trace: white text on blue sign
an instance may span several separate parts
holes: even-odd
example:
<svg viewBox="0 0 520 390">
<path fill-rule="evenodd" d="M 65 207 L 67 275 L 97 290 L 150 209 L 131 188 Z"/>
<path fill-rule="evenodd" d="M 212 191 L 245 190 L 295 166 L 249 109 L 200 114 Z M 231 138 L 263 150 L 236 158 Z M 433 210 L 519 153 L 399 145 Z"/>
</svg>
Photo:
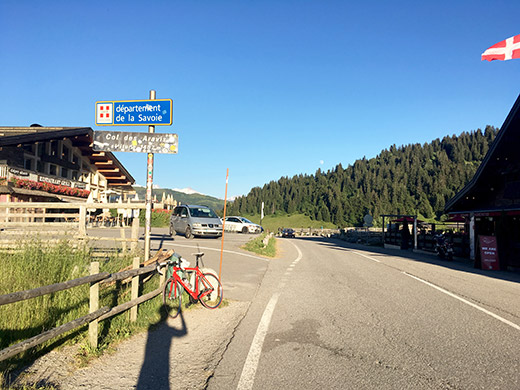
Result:
<svg viewBox="0 0 520 390">
<path fill-rule="evenodd" d="M 126 125 L 171 125 L 173 122 L 173 103 L 171 99 L 163 99 L 159 100 L 129 101 L 110 101 L 96 102 L 96 125 Z"/>
</svg>

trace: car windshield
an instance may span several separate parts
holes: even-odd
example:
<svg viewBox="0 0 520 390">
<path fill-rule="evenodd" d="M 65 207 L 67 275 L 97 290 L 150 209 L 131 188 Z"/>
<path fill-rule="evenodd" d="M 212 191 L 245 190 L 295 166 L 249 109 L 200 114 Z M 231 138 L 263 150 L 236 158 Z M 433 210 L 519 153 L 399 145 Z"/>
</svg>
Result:
<svg viewBox="0 0 520 390">
<path fill-rule="evenodd" d="M 240 219 L 242 222 L 251 224 L 252 222 L 247 219 L 248 218 L 241 217 Z"/>
<path fill-rule="evenodd" d="M 211 209 L 206 207 L 190 207 L 190 214 L 192 217 L 203 218 L 218 218 L 218 217 L 215 212 Z"/>
</svg>

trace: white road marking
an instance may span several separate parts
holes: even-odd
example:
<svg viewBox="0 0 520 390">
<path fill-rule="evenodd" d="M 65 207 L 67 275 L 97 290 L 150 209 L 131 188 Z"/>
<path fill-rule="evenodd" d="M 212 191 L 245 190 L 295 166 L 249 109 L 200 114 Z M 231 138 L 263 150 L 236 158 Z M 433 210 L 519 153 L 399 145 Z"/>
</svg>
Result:
<svg viewBox="0 0 520 390">
<path fill-rule="evenodd" d="M 281 292 L 276 292 L 271 298 L 263 314 L 254 337 L 241 374 L 237 388 L 240 390 L 250 390 L 253 386 L 260 358 L 264 340 L 268 330 L 273 312 Z M 298 258 L 292 263 L 297 263 L 303 257 L 301 250 L 296 245 L 291 242 L 298 252 Z M 278 287 L 281 291 L 285 285 L 285 281 L 283 278 Z M 292 268 L 289 268 L 285 271 L 292 271 Z"/>
<path fill-rule="evenodd" d="M 191 245 L 186 245 L 174 243 L 165 243 L 165 245 L 177 246 L 180 247 L 191 248 L 199 250 L 200 249 L 220 252 L 222 250 L 220 249 L 206 247 L 203 247 Z M 225 250 L 222 252 L 226 253 L 235 254 L 260 260 L 265 261 L 271 261 L 268 259 L 244 253 L 229 250 Z"/>
<path fill-rule="evenodd" d="M 360 252 L 355 251 L 351 251 L 354 253 L 361 256 L 371 260 L 375 262 L 376 262 L 380 263 L 381 261 L 377 259 L 370 256 L 364 254 Z"/>
<path fill-rule="evenodd" d="M 403 271 L 404 274 L 423 283 L 440 291 L 480 311 L 512 327 L 517 330 L 520 330 L 520 326 L 504 318 L 499 316 L 496 314 L 491 312 L 486 309 L 479 306 L 469 301 L 450 292 L 427 281 L 415 276 Z"/>
<path fill-rule="evenodd" d="M 279 297 L 279 293 L 275 293 L 271 298 L 264 312 L 251 345 L 246 361 L 244 365 L 237 389 L 244 390 L 252 389 L 260 357 L 263 344 L 277 301 Z"/>
</svg>

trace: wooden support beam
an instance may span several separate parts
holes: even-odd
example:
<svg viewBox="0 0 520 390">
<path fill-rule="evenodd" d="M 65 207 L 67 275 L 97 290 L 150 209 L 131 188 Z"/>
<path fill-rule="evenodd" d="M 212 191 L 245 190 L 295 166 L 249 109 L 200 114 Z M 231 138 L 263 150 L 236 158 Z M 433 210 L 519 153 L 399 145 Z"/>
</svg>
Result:
<svg viewBox="0 0 520 390">
<path fill-rule="evenodd" d="M 104 161 L 94 161 L 94 165 L 98 166 L 105 165 L 114 165 L 113 160 L 106 160 Z"/>
<path fill-rule="evenodd" d="M 116 173 L 120 172 L 120 169 L 116 167 L 117 168 L 100 168 L 99 167 L 98 172 L 103 173 Z"/>
</svg>

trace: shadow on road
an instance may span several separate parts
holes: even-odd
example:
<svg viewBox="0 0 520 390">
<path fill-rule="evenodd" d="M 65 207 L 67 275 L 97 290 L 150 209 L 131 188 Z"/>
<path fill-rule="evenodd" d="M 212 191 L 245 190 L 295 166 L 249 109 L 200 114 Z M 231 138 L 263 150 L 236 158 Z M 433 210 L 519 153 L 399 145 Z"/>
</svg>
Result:
<svg viewBox="0 0 520 390">
<path fill-rule="evenodd" d="M 153 329 L 149 329 L 144 360 L 137 383 L 136 389 L 141 390 L 154 390 L 163 389 L 168 390 L 171 388 L 169 379 L 171 370 L 175 368 L 170 366 L 170 352 L 173 339 L 184 337 L 188 333 L 185 320 L 182 312 L 180 313 L 181 323 L 179 328 L 170 326 L 166 320 L 168 316 L 161 307 L 161 319 L 159 327 Z"/>
<path fill-rule="evenodd" d="M 163 249 L 163 246 L 165 242 L 166 241 L 170 242 L 175 240 L 169 234 L 151 233 L 150 238 L 151 242 L 154 247 L 153 249 L 159 251 Z M 158 246 L 159 247 L 155 248 L 155 244 L 156 246 L 158 242 Z M 144 240 L 144 234 L 141 238 Z"/>
<path fill-rule="evenodd" d="M 350 243 L 337 239 L 322 237 L 306 237 L 304 238 L 296 238 L 303 240 L 311 240 L 333 249 L 346 251 L 351 249 L 369 251 L 375 253 L 375 258 L 379 255 L 384 256 L 393 256 L 406 258 L 411 260 L 418 261 L 460 271 L 486 276 L 492 278 L 513 282 L 520 283 L 520 273 L 512 271 L 491 271 L 475 268 L 470 260 L 464 259 L 456 259 L 452 261 L 442 260 L 438 258 L 435 254 L 416 253 L 411 250 L 390 249 L 386 248 Z"/>
</svg>

